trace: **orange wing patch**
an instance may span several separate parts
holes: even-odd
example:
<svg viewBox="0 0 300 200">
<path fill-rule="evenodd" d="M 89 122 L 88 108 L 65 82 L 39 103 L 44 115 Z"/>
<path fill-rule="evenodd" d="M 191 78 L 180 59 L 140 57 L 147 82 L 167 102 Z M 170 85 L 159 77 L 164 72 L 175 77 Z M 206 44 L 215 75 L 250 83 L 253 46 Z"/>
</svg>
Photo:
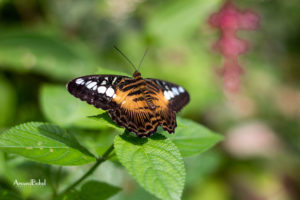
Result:
<svg viewBox="0 0 300 200">
<path fill-rule="evenodd" d="M 185 89 L 178 85 L 163 80 L 147 78 L 148 79 L 143 79 L 138 71 L 135 71 L 132 78 L 124 76 L 112 75 L 89 75 L 76 78 L 68 82 L 67 88 L 70 93 L 81 100 L 93 105 L 98 108 L 107 110 L 113 120 L 119 125 L 141 137 L 147 137 L 154 133 L 159 125 L 160 125 L 170 133 L 173 133 L 176 126 L 176 117 L 175 113 L 180 111 L 189 101 L 189 94 Z"/>
<path fill-rule="evenodd" d="M 166 130 L 171 133 L 173 132 L 176 127 L 176 117 L 175 112 L 171 111 L 168 107 L 168 101 L 163 95 L 162 91 L 157 92 L 152 90 L 145 87 L 139 87 L 125 92 L 117 88 L 115 95 L 113 99 L 115 103 L 119 106 L 119 109 L 109 110 L 109 113 L 112 119 L 116 121 L 120 125 L 124 127 L 128 130 L 136 133 L 140 137 L 147 137 L 151 135 L 156 132 L 158 126 L 161 125 Z M 136 95 L 128 95 L 131 93 L 138 91 L 143 91 Z M 154 108 L 149 108 L 149 101 L 155 106 Z M 150 90 L 151 95 L 147 94 Z"/>
</svg>

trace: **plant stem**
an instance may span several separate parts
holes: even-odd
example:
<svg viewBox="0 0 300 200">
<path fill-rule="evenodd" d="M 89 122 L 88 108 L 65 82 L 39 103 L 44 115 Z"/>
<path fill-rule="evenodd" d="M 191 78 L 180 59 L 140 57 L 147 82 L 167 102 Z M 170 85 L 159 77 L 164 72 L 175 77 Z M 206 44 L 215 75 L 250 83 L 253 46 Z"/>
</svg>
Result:
<svg viewBox="0 0 300 200">
<path fill-rule="evenodd" d="M 114 148 L 113 143 L 105 152 L 102 156 L 98 158 L 96 162 L 83 176 L 71 185 L 64 190 L 61 194 L 67 193 L 68 192 L 74 188 L 79 184 L 86 178 L 93 173 L 98 166 L 102 163 L 108 159 L 109 155 L 113 150 Z"/>
<path fill-rule="evenodd" d="M 55 177 L 55 183 L 56 191 L 59 191 L 59 183 L 62 171 L 62 167 L 61 165 L 58 169 L 58 170 Z"/>
<path fill-rule="evenodd" d="M 55 198 L 57 194 L 57 190 L 53 179 L 54 179 L 52 174 L 53 170 L 54 169 L 50 166 L 47 166 L 47 172 L 49 176 L 49 180 L 50 186 L 52 190 L 52 199 L 53 199 Z"/>
</svg>

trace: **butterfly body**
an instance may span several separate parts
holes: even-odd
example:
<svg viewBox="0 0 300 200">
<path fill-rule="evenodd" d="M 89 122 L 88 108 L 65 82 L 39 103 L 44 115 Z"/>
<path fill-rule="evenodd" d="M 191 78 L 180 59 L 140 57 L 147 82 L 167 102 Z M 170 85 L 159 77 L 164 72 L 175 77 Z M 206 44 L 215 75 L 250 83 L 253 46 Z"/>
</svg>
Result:
<svg viewBox="0 0 300 200">
<path fill-rule="evenodd" d="M 156 132 L 158 125 L 162 126 L 164 130 L 165 130 L 173 134 L 176 127 L 176 114 L 182 107 L 188 103 L 189 99 L 189 95 L 182 87 L 172 83 L 156 79 L 143 79 L 138 71 L 135 71 L 133 78 L 124 76 L 106 75 L 93 75 L 80 77 L 72 80 L 67 84 L 67 88 L 70 93 L 76 97 L 93 105 L 98 108 L 107 110 L 111 118 L 119 125 L 126 128 L 128 131 L 136 133 L 137 136 L 142 137 L 148 137 Z"/>
</svg>

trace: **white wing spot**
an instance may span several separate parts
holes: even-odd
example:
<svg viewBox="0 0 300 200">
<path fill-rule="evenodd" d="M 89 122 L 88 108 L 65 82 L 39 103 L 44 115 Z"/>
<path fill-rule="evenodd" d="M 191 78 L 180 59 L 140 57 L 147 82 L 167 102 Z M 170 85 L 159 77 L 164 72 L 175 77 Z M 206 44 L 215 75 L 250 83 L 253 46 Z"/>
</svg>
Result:
<svg viewBox="0 0 300 200">
<path fill-rule="evenodd" d="M 84 83 L 84 80 L 80 78 L 76 80 L 75 83 L 78 84 Z"/>
<path fill-rule="evenodd" d="M 168 90 L 169 90 L 169 88 L 166 84 L 165 88 Z"/>
<path fill-rule="evenodd" d="M 179 92 L 177 88 L 175 86 L 174 88 L 173 86 L 172 91 L 175 96 L 179 95 Z"/>
<path fill-rule="evenodd" d="M 110 87 L 109 87 L 106 92 L 106 94 L 108 97 L 112 97 L 114 94 L 114 89 Z"/>
<path fill-rule="evenodd" d="M 98 83 L 96 82 L 91 82 L 90 84 L 86 86 L 89 90 L 90 89 L 96 85 Z"/>
<path fill-rule="evenodd" d="M 108 77 L 103 78 L 108 81 Z"/>
<path fill-rule="evenodd" d="M 89 81 L 84 84 L 87 86 L 93 81 Z"/>
<path fill-rule="evenodd" d="M 178 89 L 180 93 L 184 93 L 186 91 L 180 86 Z"/>
<path fill-rule="evenodd" d="M 171 98 L 168 91 L 164 91 L 164 95 L 167 100 L 170 100 Z"/>
<path fill-rule="evenodd" d="M 115 78 L 113 79 L 112 84 L 114 84 L 114 83 L 117 79 L 117 77 L 113 77 Z"/>
<path fill-rule="evenodd" d="M 96 90 L 98 86 L 96 84 L 92 89 L 92 90 Z"/>
<path fill-rule="evenodd" d="M 104 94 L 106 90 L 106 87 L 105 86 L 102 86 L 98 87 L 98 93 L 100 93 Z"/>
<path fill-rule="evenodd" d="M 169 90 L 168 92 L 171 98 L 172 98 L 174 97 L 174 93 L 173 95 L 172 91 Z"/>
<path fill-rule="evenodd" d="M 103 80 L 101 84 L 102 85 L 106 85 L 106 80 Z"/>
</svg>

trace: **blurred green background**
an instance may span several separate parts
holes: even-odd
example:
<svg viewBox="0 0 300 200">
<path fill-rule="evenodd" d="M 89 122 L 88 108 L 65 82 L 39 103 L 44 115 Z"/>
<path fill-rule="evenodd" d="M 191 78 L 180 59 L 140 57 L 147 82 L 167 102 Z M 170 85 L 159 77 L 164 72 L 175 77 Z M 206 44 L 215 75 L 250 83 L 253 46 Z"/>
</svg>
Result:
<svg viewBox="0 0 300 200">
<path fill-rule="evenodd" d="M 221 66 L 222 60 L 220 55 L 212 51 L 211 46 L 219 37 L 219 32 L 206 24 L 210 14 L 217 11 L 224 2 L 220 0 L 167 0 L 163 1 L 155 0 L 82 0 L 1 0 L 0 7 L 0 130 L 28 121 L 51 121 L 71 129 L 74 124 L 82 128 L 76 135 L 84 144 L 90 144 L 94 141 L 107 140 L 109 145 L 113 137 L 110 128 L 98 130 L 95 122 L 71 118 L 77 111 L 71 105 L 68 112 L 62 113 L 59 104 L 73 98 L 62 88 L 69 80 L 78 76 L 98 73 L 103 74 L 110 73 L 131 75 L 133 71 L 126 61 L 113 49 L 113 45 L 118 46 L 134 63 L 138 63 L 146 48 L 150 49 L 140 70 L 143 76 L 163 79 L 183 85 L 191 94 L 191 101 L 179 115 L 192 119 L 225 136 L 225 140 L 213 150 L 200 155 L 186 158 L 187 178 L 183 198 L 188 200 L 209 199 L 300 199 L 300 29 L 300 3 L 296 0 L 283 1 L 277 0 L 236 1 L 237 6 L 243 9 L 250 9 L 258 13 L 261 18 L 259 30 L 239 33 L 251 44 L 251 49 L 247 54 L 240 57 L 240 62 L 244 69 L 240 92 L 235 94 L 224 91 L 221 78 L 216 73 L 217 66 Z M 16 178 L 27 180 L 35 177 L 39 178 L 51 176 L 51 171 L 59 169 L 32 162 L 16 156 L 0 152 L 0 188 L 9 188 L 29 199 L 36 199 L 49 195 L 52 188 L 12 188 L 12 181 Z M 128 199 L 137 200 L 154 198 L 141 189 L 122 167 L 110 161 L 101 166 L 91 178 L 101 180 L 122 187 L 123 191 L 111 199 Z M 63 167 L 63 175 L 67 178 L 60 183 L 62 189 L 69 184 L 70 180 L 80 176 L 89 166 L 80 167 Z M 100 112 L 87 106 L 86 116 Z M 96 151 L 100 152 L 106 147 L 98 146 Z"/>
</svg>

